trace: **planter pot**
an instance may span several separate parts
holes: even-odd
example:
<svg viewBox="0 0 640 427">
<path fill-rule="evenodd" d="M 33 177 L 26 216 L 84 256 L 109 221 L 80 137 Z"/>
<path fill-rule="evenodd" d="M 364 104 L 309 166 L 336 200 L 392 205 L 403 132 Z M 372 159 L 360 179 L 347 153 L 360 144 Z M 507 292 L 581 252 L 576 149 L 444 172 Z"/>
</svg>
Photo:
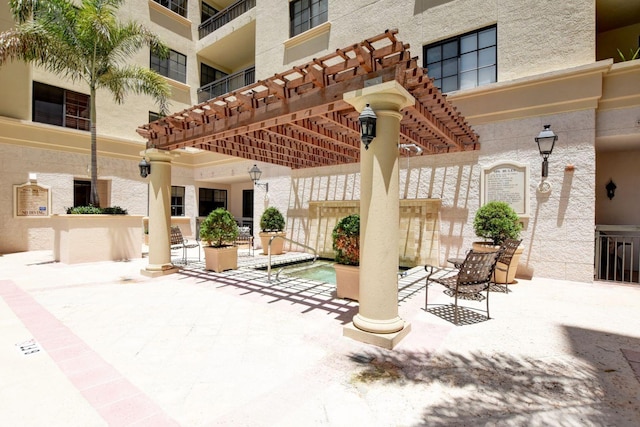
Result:
<svg viewBox="0 0 640 427">
<path fill-rule="evenodd" d="M 524 249 L 522 246 L 519 246 L 511 260 L 510 267 L 507 274 L 507 266 L 504 264 L 499 262 L 497 265 L 501 267 L 503 270 L 496 269 L 494 276 L 494 281 L 497 283 L 506 283 L 510 284 L 515 283 L 515 278 L 517 271 L 517 267 L 519 263 L 519 260 Z M 473 242 L 472 245 L 473 249 L 479 252 L 486 252 L 498 250 L 501 246 L 495 246 L 490 243 L 484 242 Z"/>
<path fill-rule="evenodd" d="M 205 269 L 210 271 L 221 272 L 226 270 L 237 269 L 237 264 L 238 254 L 236 246 L 229 246 L 218 248 L 207 246 L 204 247 L 205 259 Z"/>
<path fill-rule="evenodd" d="M 359 266 L 355 266 L 338 264 L 334 264 L 334 268 L 336 273 L 336 281 L 337 297 L 350 299 L 355 301 L 359 301 Z"/>
<path fill-rule="evenodd" d="M 274 236 L 280 236 L 285 237 L 287 233 L 283 232 L 260 232 L 259 234 L 261 241 L 263 255 L 268 255 L 268 247 L 270 239 Z M 282 254 L 285 240 L 280 238 L 275 238 L 271 243 L 271 255 L 277 255 Z"/>
<path fill-rule="evenodd" d="M 52 225 L 54 232 L 54 260 L 67 264 L 106 261 L 130 260 L 142 257 L 142 216 L 128 215 L 80 214 L 52 215 Z"/>
</svg>

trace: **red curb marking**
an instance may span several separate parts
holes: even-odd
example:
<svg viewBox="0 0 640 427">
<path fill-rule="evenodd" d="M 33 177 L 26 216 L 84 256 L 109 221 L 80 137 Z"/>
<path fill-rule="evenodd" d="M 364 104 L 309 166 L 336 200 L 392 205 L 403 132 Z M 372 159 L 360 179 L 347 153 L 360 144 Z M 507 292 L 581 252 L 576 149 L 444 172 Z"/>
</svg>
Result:
<svg viewBox="0 0 640 427">
<path fill-rule="evenodd" d="M 105 419 L 110 426 L 180 426 L 177 422 L 169 417 L 162 409 L 102 358 L 75 334 L 27 293 L 10 281 L 0 279 L 0 295 L 49 356 L 94 409 Z"/>
</svg>

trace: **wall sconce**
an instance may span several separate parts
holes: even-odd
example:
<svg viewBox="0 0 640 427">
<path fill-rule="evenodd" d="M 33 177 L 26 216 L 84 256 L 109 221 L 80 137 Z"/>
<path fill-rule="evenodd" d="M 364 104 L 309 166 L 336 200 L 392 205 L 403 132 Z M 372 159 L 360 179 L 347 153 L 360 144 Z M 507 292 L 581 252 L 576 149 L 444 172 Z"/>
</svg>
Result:
<svg viewBox="0 0 640 427">
<path fill-rule="evenodd" d="M 550 128 L 550 125 L 544 125 L 544 128 L 535 139 L 535 140 L 538 145 L 539 151 L 543 158 L 542 171 L 542 177 L 548 177 L 548 158 L 553 151 L 554 145 L 558 138 Z"/>
<path fill-rule="evenodd" d="M 610 180 L 606 186 L 607 196 L 610 200 L 614 198 L 615 195 L 615 191 L 617 187 L 611 178 Z"/>
<path fill-rule="evenodd" d="M 147 162 L 145 158 L 143 157 L 139 164 L 140 175 L 142 178 L 146 178 L 151 172 L 151 164 Z"/>
<path fill-rule="evenodd" d="M 371 109 L 369 104 L 366 104 L 366 106 L 360 114 L 359 116 L 359 120 L 361 128 L 361 142 L 365 145 L 365 149 L 368 150 L 368 147 L 371 142 L 376 136 L 376 125 L 377 117 L 374 111 Z"/>
<path fill-rule="evenodd" d="M 262 174 L 262 172 L 254 163 L 254 166 L 249 170 L 249 174 L 255 186 L 261 186 L 265 188 L 266 193 L 268 193 L 268 183 L 260 183 L 259 180 Z"/>
</svg>

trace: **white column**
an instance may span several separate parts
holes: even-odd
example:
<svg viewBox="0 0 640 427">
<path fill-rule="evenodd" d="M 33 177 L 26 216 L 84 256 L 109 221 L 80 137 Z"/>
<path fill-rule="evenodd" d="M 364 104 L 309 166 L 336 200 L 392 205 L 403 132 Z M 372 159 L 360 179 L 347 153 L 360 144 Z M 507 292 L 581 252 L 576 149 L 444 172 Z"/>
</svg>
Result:
<svg viewBox="0 0 640 427">
<path fill-rule="evenodd" d="M 151 277 L 177 272 L 178 270 L 171 262 L 170 239 L 170 231 L 171 217 L 170 213 L 171 185 L 171 161 L 176 155 L 166 151 L 155 149 L 149 149 L 140 154 L 149 158 L 151 169 L 149 177 L 150 181 L 149 190 L 149 218 L 148 222 L 149 232 L 149 263 L 140 273 Z"/>
<path fill-rule="evenodd" d="M 353 323 L 345 327 L 344 334 L 354 339 L 392 349 L 410 330 L 410 325 L 402 320 L 398 314 L 399 217 L 399 182 L 398 149 L 401 115 L 400 110 L 408 105 L 413 105 L 415 100 L 404 88 L 394 80 L 345 94 L 343 98 L 361 112 L 367 103 L 377 114 L 376 137 L 370 144 L 367 151 L 361 145 L 360 188 L 360 273 L 359 312 L 353 317 Z"/>
</svg>

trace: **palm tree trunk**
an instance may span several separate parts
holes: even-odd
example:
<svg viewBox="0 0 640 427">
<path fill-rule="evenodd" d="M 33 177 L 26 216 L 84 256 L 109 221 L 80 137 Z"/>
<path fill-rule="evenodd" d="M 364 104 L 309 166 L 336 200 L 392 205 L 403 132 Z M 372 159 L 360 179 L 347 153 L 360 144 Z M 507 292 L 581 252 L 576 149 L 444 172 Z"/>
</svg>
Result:
<svg viewBox="0 0 640 427">
<path fill-rule="evenodd" d="M 91 181 L 90 204 L 99 208 L 100 204 L 97 188 L 97 142 L 96 119 L 96 91 L 94 86 L 91 86 L 90 91 L 90 123 L 91 145 Z"/>
</svg>

